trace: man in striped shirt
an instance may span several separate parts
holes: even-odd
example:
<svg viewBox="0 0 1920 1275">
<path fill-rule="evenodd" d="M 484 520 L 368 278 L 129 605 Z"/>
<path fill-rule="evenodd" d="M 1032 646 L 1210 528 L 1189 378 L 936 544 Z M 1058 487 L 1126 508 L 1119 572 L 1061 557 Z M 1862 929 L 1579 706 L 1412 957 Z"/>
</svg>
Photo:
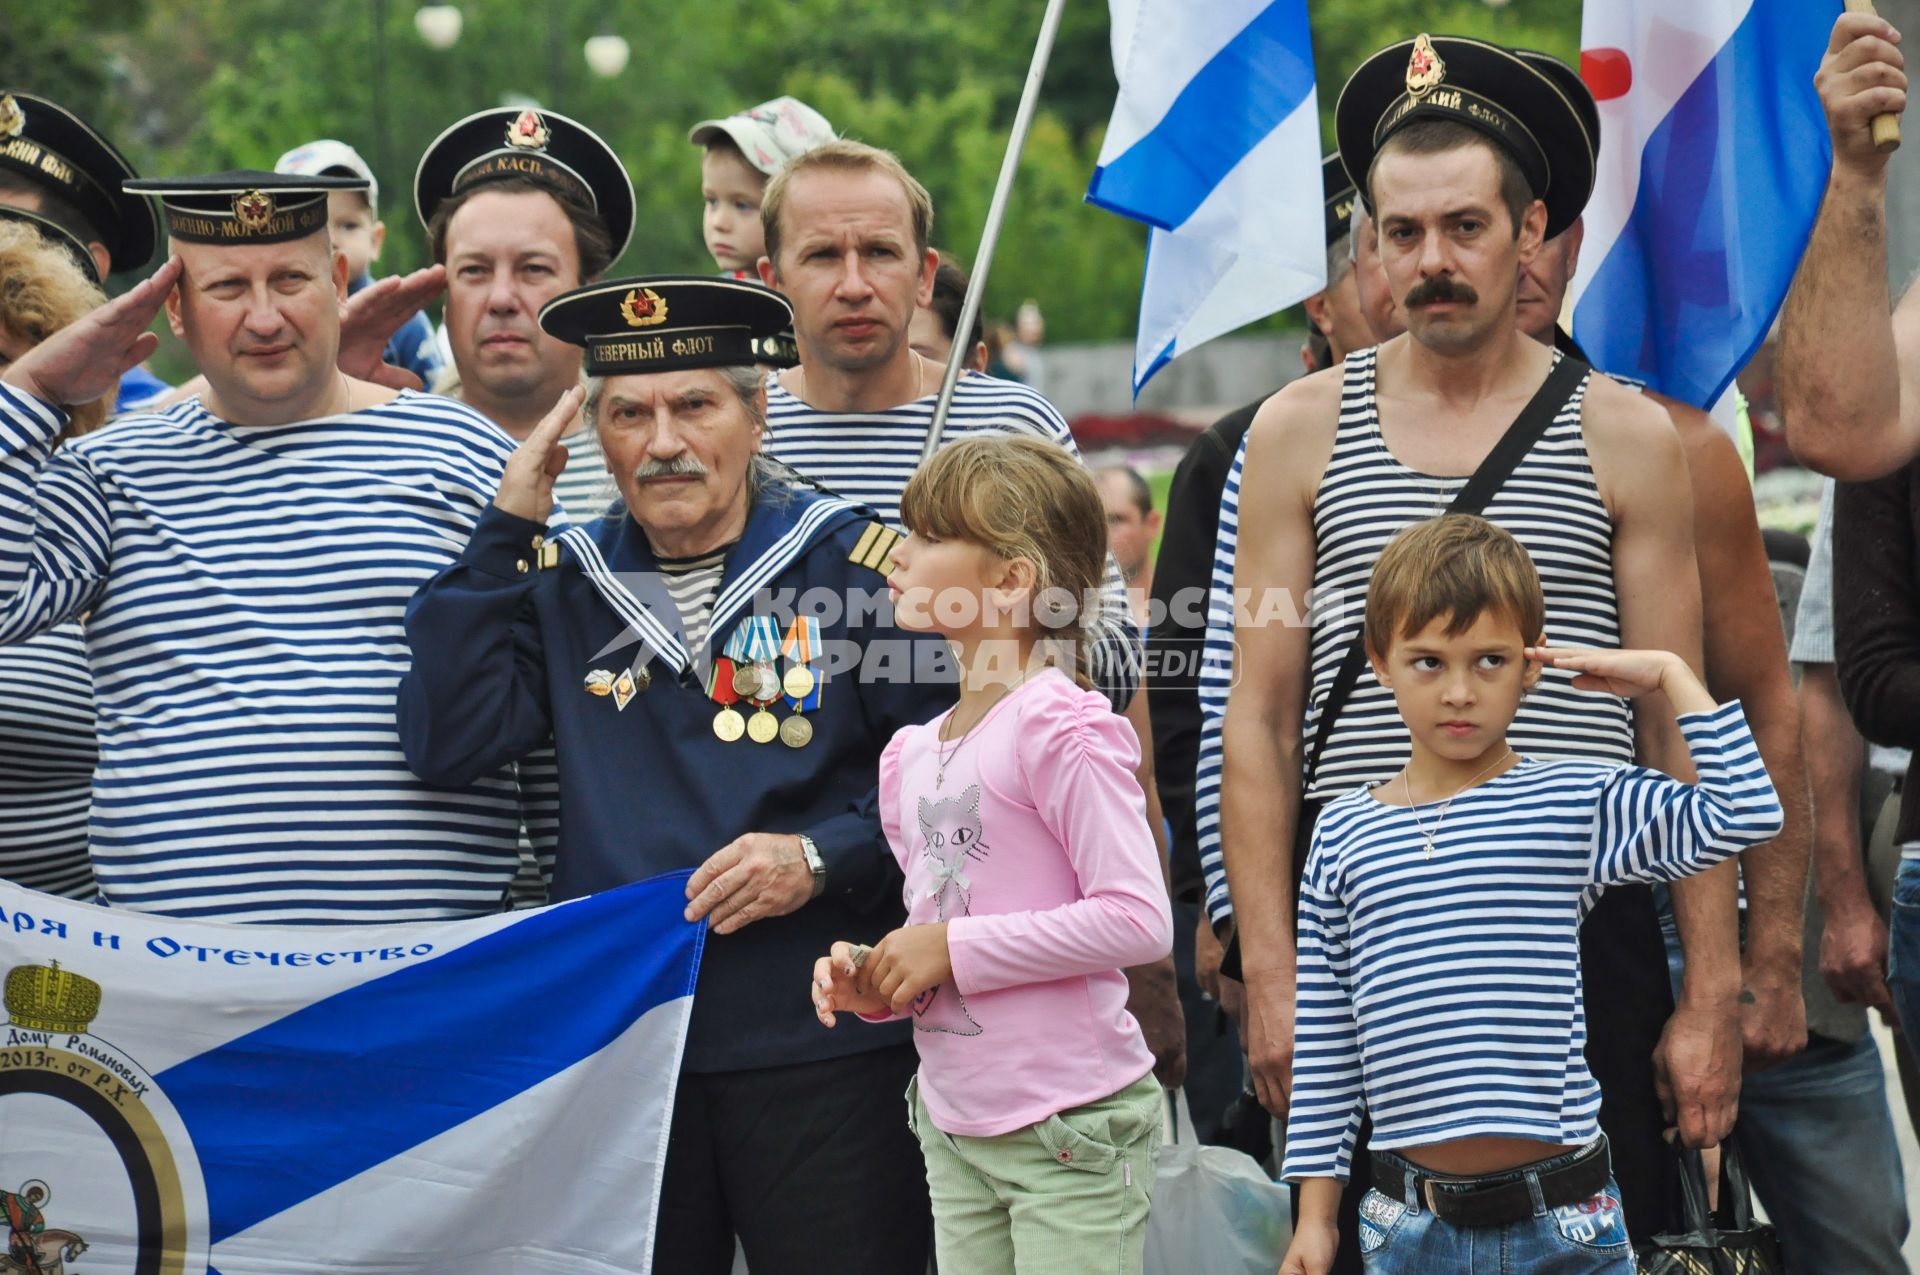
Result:
<svg viewBox="0 0 1920 1275">
<path fill-rule="evenodd" d="M 1223 725 L 1224 766 L 1209 777 L 1204 754 L 1196 788 L 1218 785 L 1220 826 L 1247 989 L 1246 1039 L 1257 1087 L 1269 1110 L 1284 1111 L 1293 1050 L 1293 909 L 1297 826 L 1314 804 L 1391 773 L 1406 751 L 1390 696 L 1364 671 L 1330 734 L 1302 803 L 1303 753 L 1359 620 L 1353 606 L 1381 547 L 1401 526 L 1444 509 L 1544 380 L 1557 356 L 1518 330 L 1515 298 L 1520 268 L 1578 216 L 1592 183 L 1593 145 L 1583 117 L 1556 81 L 1521 58 L 1478 43 L 1422 38 L 1375 55 L 1370 96 L 1344 95 L 1341 151 L 1376 220 L 1382 264 L 1410 329 L 1330 374 L 1297 380 L 1263 406 L 1246 441 L 1245 489 L 1238 538 L 1233 584 L 1251 608 L 1236 627 L 1238 677 Z M 1700 658 L 1700 606 L 1685 458 L 1665 412 L 1623 386 L 1587 377 L 1485 507 L 1533 553 L 1546 589 L 1548 634 L 1557 642 L 1670 650 Z M 1738 1078 L 1737 954 L 1732 941 L 1732 874 L 1724 869 L 1679 884 L 1684 920 L 1712 919 L 1687 986 L 1689 995 L 1669 1020 L 1664 964 L 1645 890 L 1609 894 L 1605 934 L 1621 937 L 1589 949 L 1608 972 L 1606 993 L 1630 1022 L 1600 1042 L 1619 1064 L 1617 1080 L 1596 1060 L 1630 1222 L 1658 1225 L 1663 1152 L 1656 1084 L 1670 1085 L 1671 1118 L 1691 1145 L 1717 1142 L 1731 1123 Z M 1514 721 L 1516 748 L 1615 764 L 1642 757 L 1684 776 L 1687 756 L 1670 714 L 1581 695 L 1551 672 Z M 1410 91 L 1421 63 L 1467 95 Z M 1507 132 L 1457 107 L 1486 98 L 1506 112 Z M 1273 619 L 1276 598 L 1305 613 L 1310 589 L 1325 595 L 1302 624 Z M 1501 98 L 1523 94 L 1524 130 Z M 1402 104 L 1409 108 L 1375 139 L 1381 117 Z M 1357 1244 L 1347 1245 L 1340 1268 L 1357 1270 Z"/>
<path fill-rule="evenodd" d="M 338 923 L 454 917 L 496 911 L 517 860 L 518 803 L 510 774 L 489 773 L 458 789 L 431 789 L 407 770 L 394 719 L 394 692 L 408 663 L 402 611 L 415 589 L 458 555 L 498 485 L 512 444 L 487 421 L 460 403 L 347 378 L 336 369 L 344 264 L 327 240 L 327 192 L 356 188 L 356 180 L 243 173 L 136 185 L 162 195 L 174 255 L 153 277 L 37 346 L 0 377 L 0 641 L 18 641 L 85 612 L 102 742 L 89 827 L 94 864 L 105 902 L 146 911 L 247 922 Z M 157 343 L 145 329 L 163 304 L 210 386 L 205 394 L 52 449 L 72 406 L 100 397 Z"/>
<path fill-rule="evenodd" d="M 759 264 L 761 280 L 785 294 L 794 307 L 800 365 L 769 381 L 769 453 L 832 492 L 874 508 L 887 523 L 898 525 L 900 494 L 922 458 L 944 369 L 913 351 L 907 339 L 915 308 L 930 301 L 939 258 L 929 244 L 933 213 L 930 196 L 891 153 L 843 138 L 820 146 L 790 161 L 769 183 L 761 211 L 768 255 Z M 956 387 L 942 442 L 982 432 L 1034 434 L 1078 453 L 1067 423 L 1047 400 L 1025 385 L 976 374 L 962 377 Z M 1124 582 L 1110 558 L 1089 675 L 1119 710 L 1128 706 L 1139 684 L 1140 640 L 1127 606 Z"/>
</svg>

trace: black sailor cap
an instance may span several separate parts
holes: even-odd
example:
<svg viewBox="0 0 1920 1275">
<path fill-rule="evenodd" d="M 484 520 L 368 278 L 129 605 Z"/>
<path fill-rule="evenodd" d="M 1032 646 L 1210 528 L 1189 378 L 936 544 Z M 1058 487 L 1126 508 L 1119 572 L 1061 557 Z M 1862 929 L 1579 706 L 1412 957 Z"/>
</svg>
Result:
<svg viewBox="0 0 1920 1275">
<path fill-rule="evenodd" d="M 239 170 L 198 176 L 143 179 L 126 183 L 127 191 L 159 196 L 169 236 L 185 242 L 236 245 L 276 243 L 302 238 L 328 226 L 328 195 L 335 191 L 365 191 L 369 185 L 365 178 L 338 176 L 295 176 L 255 170 Z"/>
<path fill-rule="evenodd" d="M 1395 132 L 1422 119 L 1450 119 L 1480 132 L 1514 158 L 1532 190 L 1547 205 L 1547 238 L 1560 234 L 1580 216 L 1591 194 L 1595 178 L 1598 141 L 1592 97 L 1573 71 L 1543 54 L 1511 50 L 1470 38 L 1421 35 L 1375 52 L 1358 68 L 1343 87 L 1335 110 L 1337 139 L 1346 170 L 1365 199 L 1368 173 L 1380 148 Z"/>
<path fill-rule="evenodd" d="M 585 348 L 584 371 L 592 376 L 663 372 L 733 365 L 791 366 L 798 361 L 790 329 L 793 311 L 783 295 L 757 284 L 712 276 L 658 275 L 604 281 L 570 291 L 550 300 L 539 312 L 539 324 L 550 336 Z"/>
<path fill-rule="evenodd" d="M 137 173 L 116 148 L 76 114 L 45 98 L 19 91 L 0 92 L 0 167 L 35 181 L 74 206 L 108 251 L 111 271 L 141 270 L 150 262 L 159 239 L 159 222 L 150 201 L 123 188 Z M 85 242 L 43 216 L 11 208 L 0 208 L 0 215 L 31 222 L 81 260 L 90 277 L 98 277 L 97 265 Z"/>
</svg>

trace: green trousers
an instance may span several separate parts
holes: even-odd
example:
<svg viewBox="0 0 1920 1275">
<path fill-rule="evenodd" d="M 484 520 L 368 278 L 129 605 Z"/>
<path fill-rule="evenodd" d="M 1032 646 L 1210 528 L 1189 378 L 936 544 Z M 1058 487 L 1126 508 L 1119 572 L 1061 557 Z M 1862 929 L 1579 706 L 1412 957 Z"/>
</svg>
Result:
<svg viewBox="0 0 1920 1275">
<path fill-rule="evenodd" d="M 992 1138 L 949 1135 L 935 1127 L 914 1081 L 907 1091 L 911 1126 L 923 1149 L 933 1211 L 938 1266 L 943 1275 L 1135 1275 L 1142 1271 L 1145 1232 L 1162 1122 L 1162 1090 L 1151 1074 L 1105 1099 L 1059 1113 L 1037 1124 Z"/>
</svg>

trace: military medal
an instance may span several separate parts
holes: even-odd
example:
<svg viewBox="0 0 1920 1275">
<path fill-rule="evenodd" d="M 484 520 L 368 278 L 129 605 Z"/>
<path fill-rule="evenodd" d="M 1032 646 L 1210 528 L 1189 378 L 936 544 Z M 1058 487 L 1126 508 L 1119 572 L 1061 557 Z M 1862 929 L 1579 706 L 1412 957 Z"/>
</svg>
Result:
<svg viewBox="0 0 1920 1275">
<path fill-rule="evenodd" d="M 784 744 L 797 749 L 806 746 L 814 735 L 814 726 L 803 714 L 819 707 L 826 675 L 810 667 L 810 662 L 821 655 L 818 618 L 809 616 L 796 617 L 783 639 L 781 649 L 790 662 L 780 687 L 795 715 L 780 723 L 779 737 Z"/>
<path fill-rule="evenodd" d="M 616 675 L 607 669 L 593 669 L 586 675 L 584 688 L 588 693 L 602 697 L 608 696 L 612 691 Z"/>
<path fill-rule="evenodd" d="M 708 695 L 722 707 L 713 719 L 712 730 L 721 741 L 729 743 L 739 740 L 746 732 L 746 720 L 733 705 L 739 694 L 734 689 L 733 675 L 734 669 L 731 659 L 723 657 L 716 659 L 709 676 Z"/>
<path fill-rule="evenodd" d="M 617 710 L 622 711 L 635 696 L 645 689 L 647 683 L 640 681 L 630 668 L 622 671 L 612 685 L 612 694 Z"/>
<path fill-rule="evenodd" d="M 770 743 L 779 733 L 779 725 L 772 713 L 762 706 L 747 721 L 747 734 L 749 739 L 758 744 Z"/>
</svg>

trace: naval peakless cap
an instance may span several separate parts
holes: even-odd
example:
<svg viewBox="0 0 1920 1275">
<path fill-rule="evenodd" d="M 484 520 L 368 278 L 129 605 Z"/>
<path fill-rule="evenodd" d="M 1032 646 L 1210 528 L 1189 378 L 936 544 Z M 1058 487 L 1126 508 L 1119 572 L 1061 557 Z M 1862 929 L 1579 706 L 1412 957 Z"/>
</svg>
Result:
<svg viewBox="0 0 1920 1275">
<path fill-rule="evenodd" d="M 1354 185 L 1347 174 L 1338 151 L 1323 157 L 1322 168 L 1326 242 L 1329 248 L 1349 233 L 1351 215 L 1356 193 Z"/>
<path fill-rule="evenodd" d="M 590 129 L 568 117 L 531 108 L 508 108 L 482 111 L 454 123 L 428 146 L 415 173 L 414 190 L 416 209 L 423 224 L 429 224 L 438 206 L 450 197 L 484 183 L 526 178 L 562 193 L 597 212 L 612 239 L 614 260 L 624 252 L 633 231 L 635 200 L 630 177 L 613 149 Z"/>
<path fill-rule="evenodd" d="M 126 184 L 127 191 L 159 196 L 169 236 L 183 242 L 234 245 L 268 244 L 298 239 L 320 231 L 328 225 L 328 195 L 335 191 L 365 191 L 369 183 L 363 178 L 340 176 L 293 176 L 254 170 L 241 170 L 200 176 L 135 180 Z"/>
<path fill-rule="evenodd" d="M 0 92 L 0 169 L 28 178 L 74 206 L 107 250 L 113 272 L 139 270 L 150 262 L 159 238 L 159 223 L 150 201 L 123 188 L 137 173 L 116 149 L 77 115 L 44 98 L 21 92 Z M 0 216 L 29 221 L 80 259 L 90 277 L 98 278 L 97 266 L 85 242 L 47 218 L 12 208 L 0 208 Z"/>
<path fill-rule="evenodd" d="M 551 300 L 539 311 L 539 324 L 550 336 L 585 348 L 584 370 L 590 377 L 661 372 L 733 365 L 791 366 L 798 360 L 791 334 L 792 309 L 783 295 L 755 283 L 707 276 L 648 276 L 605 281 L 570 291 Z"/>
<path fill-rule="evenodd" d="M 1549 239 L 1569 227 L 1581 214 L 1593 189 L 1598 142 L 1597 113 L 1590 94 L 1573 71 L 1543 54 L 1511 50 L 1469 38 L 1422 35 L 1375 52 L 1354 73 L 1343 88 L 1336 109 L 1336 135 L 1347 172 L 1365 199 L 1367 178 L 1377 152 L 1394 133 L 1422 119 L 1448 119 L 1478 131 L 1513 157 L 1535 195 L 1545 203 Z"/>
</svg>

